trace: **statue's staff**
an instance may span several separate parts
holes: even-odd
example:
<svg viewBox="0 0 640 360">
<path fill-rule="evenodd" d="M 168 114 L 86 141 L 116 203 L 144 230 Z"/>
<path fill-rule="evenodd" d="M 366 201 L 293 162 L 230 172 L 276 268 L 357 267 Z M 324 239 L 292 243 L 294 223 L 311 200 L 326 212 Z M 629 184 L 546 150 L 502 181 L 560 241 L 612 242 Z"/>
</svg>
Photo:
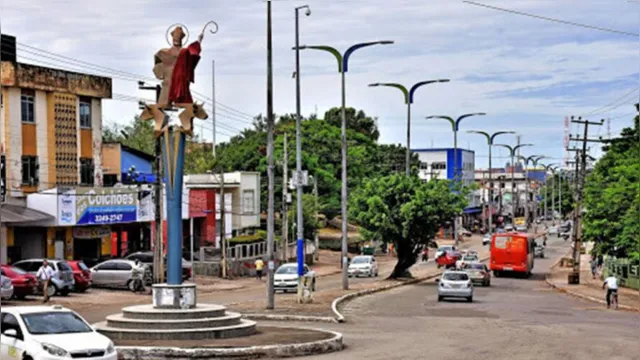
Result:
<svg viewBox="0 0 640 360">
<path fill-rule="evenodd" d="M 217 33 L 219 28 L 217 23 L 214 21 L 208 21 L 204 26 L 201 33 L 198 37 L 198 41 L 201 42 L 202 42 L 205 32 L 206 29 L 211 25 L 215 26 L 215 30 L 213 29 L 211 29 L 209 30 L 211 34 L 213 34 Z"/>
</svg>

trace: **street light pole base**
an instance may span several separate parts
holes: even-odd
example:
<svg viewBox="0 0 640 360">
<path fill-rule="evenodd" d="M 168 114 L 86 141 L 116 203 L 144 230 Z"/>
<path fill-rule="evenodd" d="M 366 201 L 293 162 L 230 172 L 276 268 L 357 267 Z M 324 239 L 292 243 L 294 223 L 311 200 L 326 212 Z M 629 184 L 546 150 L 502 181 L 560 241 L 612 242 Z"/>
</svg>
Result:
<svg viewBox="0 0 640 360">
<path fill-rule="evenodd" d="M 580 283 L 580 273 L 574 271 L 568 274 L 568 284 L 571 285 L 579 285 Z"/>
<path fill-rule="evenodd" d="M 152 291 L 153 307 L 157 309 L 191 309 L 196 307 L 196 285 L 191 283 L 176 285 L 171 285 L 162 283 L 164 284 L 154 284 L 152 287 Z"/>
</svg>

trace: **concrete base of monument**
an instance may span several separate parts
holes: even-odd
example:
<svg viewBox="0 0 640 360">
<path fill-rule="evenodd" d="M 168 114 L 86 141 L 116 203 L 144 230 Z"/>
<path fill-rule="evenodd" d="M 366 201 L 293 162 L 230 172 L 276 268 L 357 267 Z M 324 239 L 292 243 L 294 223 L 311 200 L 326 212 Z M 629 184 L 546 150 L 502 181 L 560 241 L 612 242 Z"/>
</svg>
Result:
<svg viewBox="0 0 640 360">
<path fill-rule="evenodd" d="M 320 329 L 289 327 L 258 326 L 254 335 L 227 339 L 167 341 L 159 340 L 114 340 L 120 359 L 144 360 L 149 359 L 203 359 L 207 358 L 242 359 L 252 359 L 293 357 L 334 352 L 343 350 L 343 336 L 339 333 Z"/>
<path fill-rule="evenodd" d="M 164 283 L 160 284 L 154 284 L 152 287 L 152 292 L 153 306 L 156 308 L 162 308 L 173 309 L 182 308 L 182 309 L 195 307 L 197 302 L 196 295 L 196 284 L 192 283 L 185 283 L 177 285 L 172 285 Z"/>
</svg>

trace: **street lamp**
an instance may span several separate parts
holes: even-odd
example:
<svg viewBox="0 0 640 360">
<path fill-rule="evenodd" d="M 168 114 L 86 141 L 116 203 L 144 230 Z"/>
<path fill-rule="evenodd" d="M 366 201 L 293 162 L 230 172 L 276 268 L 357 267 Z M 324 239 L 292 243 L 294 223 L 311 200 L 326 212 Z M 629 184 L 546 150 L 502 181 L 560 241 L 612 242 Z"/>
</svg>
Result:
<svg viewBox="0 0 640 360">
<path fill-rule="evenodd" d="M 306 9 L 305 15 L 310 17 L 311 11 L 309 5 L 304 5 L 295 8 L 295 51 L 296 71 L 295 75 L 296 81 L 296 180 L 297 224 L 297 244 L 296 242 L 297 256 L 298 288 L 298 299 L 301 300 L 302 296 L 302 284 L 304 272 L 304 250 L 305 246 L 304 237 L 303 209 L 302 196 L 303 192 L 302 181 L 302 155 L 301 132 L 301 116 L 300 65 L 299 42 L 299 10 Z"/>
<path fill-rule="evenodd" d="M 395 43 L 389 40 L 380 41 L 361 43 L 353 45 L 342 54 L 333 47 L 323 45 L 313 46 L 304 45 L 295 47 L 296 50 L 304 50 L 306 49 L 319 50 L 331 53 L 336 59 L 338 63 L 338 71 L 341 75 L 342 104 L 341 111 L 341 148 L 342 166 L 341 205 L 342 227 L 342 260 L 341 264 L 342 268 L 342 282 L 344 290 L 348 290 L 348 271 L 347 267 L 348 261 L 347 232 L 347 147 L 346 124 L 346 88 L 345 75 L 348 71 L 348 61 L 353 52 L 359 49 L 375 45 L 387 45 Z"/>
<path fill-rule="evenodd" d="M 452 129 L 454 134 L 454 158 L 453 181 L 457 181 L 458 170 L 457 161 L 458 156 L 457 145 L 457 133 L 459 129 L 459 125 L 462 120 L 469 117 L 476 116 L 483 116 L 487 113 L 480 112 L 478 113 L 472 113 L 466 114 L 459 116 L 455 121 L 452 117 L 446 116 L 429 116 L 425 119 L 440 119 L 447 120 L 452 125 Z M 455 245 L 458 246 L 459 244 L 459 235 L 457 229 L 457 216 L 454 220 L 454 231 Z"/>
<path fill-rule="evenodd" d="M 529 222 L 529 180 L 528 167 L 530 162 L 535 162 L 536 166 L 538 161 L 545 157 L 538 155 L 533 155 L 528 157 L 522 156 L 517 157 L 524 162 L 525 170 L 525 190 L 526 194 L 525 199 L 525 223 L 528 228 Z"/>
<path fill-rule="evenodd" d="M 415 91 L 420 87 L 424 85 L 435 83 L 445 83 L 451 81 L 448 79 L 439 79 L 437 80 L 431 80 L 419 82 L 413 85 L 409 90 L 404 86 L 400 84 L 396 83 L 377 83 L 369 84 L 370 87 L 376 87 L 383 86 L 396 88 L 400 90 L 404 94 L 405 104 L 407 104 L 407 122 L 406 165 L 406 176 L 410 176 L 410 140 L 411 118 L 411 104 L 413 103 Z"/>
<path fill-rule="evenodd" d="M 547 164 L 549 165 L 539 164 L 542 165 L 545 169 L 545 182 L 544 213 L 544 217 L 545 221 L 547 220 L 548 212 L 548 190 L 547 173 L 550 172 L 555 173 L 554 166 L 557 164 Z M 554 191 L 552 191 L 552 212 L 553 210 L 553 201 Z"/>
<path fill-rule="evenodd" d="M 493 146 L 498 146 L 506 148 L 509 150 L 511 159 L 511 179 L 512 211 L 512 216 L 515 217 L 517 209 L 514 209 L 515 199 L 514 193 L 516 192 L 515 185 L 514 170 L 515 172 L 515 161 L 516 151 L 522 147 L 529 146 L 533 146 L 533 144 L 519 144 L 513 147 L 505 144 L 496 144 Z"/>
<path fill-rule="evenodd" d="M 492 171 L 492 149 L 495 138 L 499 135 L 506 134 L 515 134 L 515 131 L 499 131 L 492 134 L 482 131 L 470 130 L 466 133 L 471 133 L 483 135 L 487 138 L 487 141 L 489 149 L 489 202 L 489 206 L 491 210 L 489 216 L 489 224 L 488 228 L 490 233 L 492 233 L 492 218 L 493 214 L 492 210 L 493 194 Z"/>
</svg>

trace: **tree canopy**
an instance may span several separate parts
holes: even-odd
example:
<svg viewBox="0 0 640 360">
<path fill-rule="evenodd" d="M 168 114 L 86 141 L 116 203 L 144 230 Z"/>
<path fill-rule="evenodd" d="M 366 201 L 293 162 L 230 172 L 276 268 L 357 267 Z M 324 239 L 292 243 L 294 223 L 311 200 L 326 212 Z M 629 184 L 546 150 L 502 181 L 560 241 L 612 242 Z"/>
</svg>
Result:
<svg viewBox="0 0 640 360">
<path fill-rule="evenodd" d="M 393 243 L 397 253 L 398 260 L 390 278 L 397 278 L 405 275 L 408 270 L 416 261 L 421 250 L 433 240 L 442 225 L 461 212 L 468 203 L 467 189 L 452 189 L 453 185 L 450 181 L 439 180 L 424 182 L 414 175 L 409 177 L 399 174 L 366 179 L 362 186 L 351 194 L 349 212 L 352 219 L 363 228 L 362 232 L 366 239 L 380 240 L 386 243 Z"/>
</svg>

